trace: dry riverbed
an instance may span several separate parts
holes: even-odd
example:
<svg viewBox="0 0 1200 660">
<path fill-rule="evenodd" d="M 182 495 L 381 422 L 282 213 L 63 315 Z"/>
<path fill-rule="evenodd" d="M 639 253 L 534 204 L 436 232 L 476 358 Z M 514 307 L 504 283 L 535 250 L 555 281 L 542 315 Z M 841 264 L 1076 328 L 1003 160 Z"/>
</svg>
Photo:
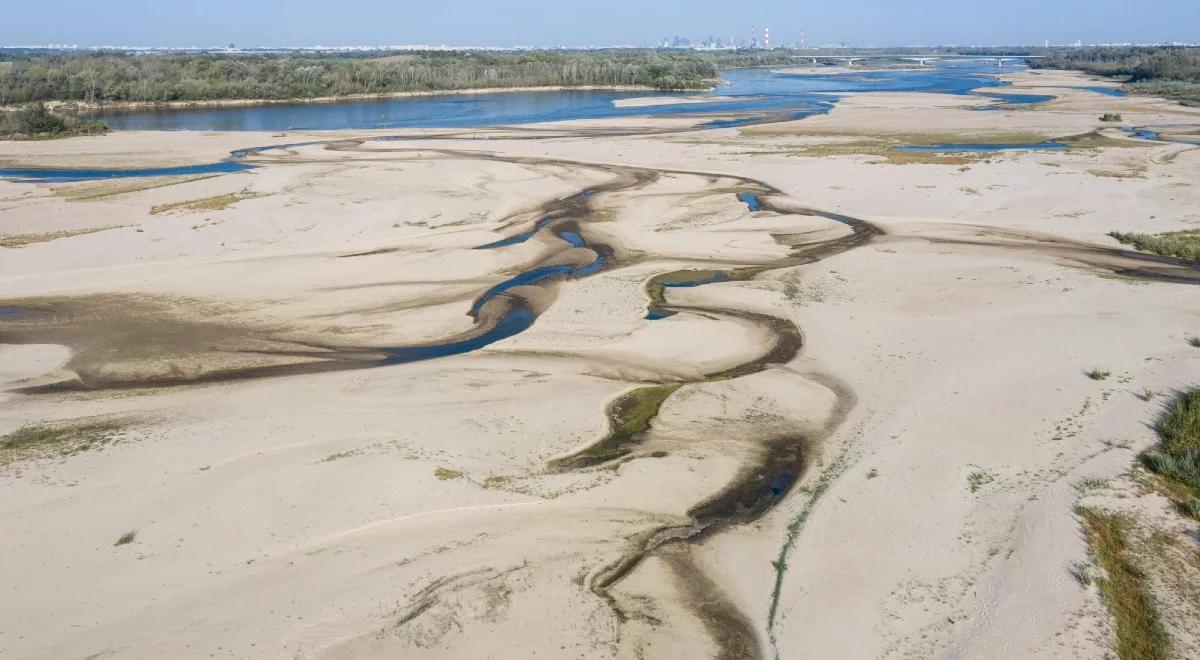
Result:
<svg viewBox="0 0 1200 660">
<path fill-rule="evenodd" d="M 1015 93 L 1052 93 L 1056 100 L 1019 109 L 981 98 L 916 94 L 850 94 L 828 115 L 736 129 L 687 130 L 694 119 L 627 119 L 491 129 L 404 132 L 405 140 L 375 140 L 384 133 L 131 133 L 5 145 L 5 165 L 134 167 L 210 163 L 243 146 L 311 143 L 249 154 L 256 168 L 231 174 L 51 184 L 0 182 L 0 518 L 10 540 L 0 572 L 0 655 L 15 657 L 863 657 L 1102 657 L 1117 641 L 1096 582 L 1079 579 L 1089 551 L 1078 507 L 1114 507 L 1138 452 L 1152 444 L 1162 394 L 1194 384 L 1200 361 L 1200 270 L 1179 260 L 1136 252 L 1106 236 L 1111 231 L 1155 234 L 1200 228 L 1200 148 L 1180 142 L 1138 140 L 1098 117 L 1120 112 L 1124 126 L 1165 126 L 1187 135 L 1200 113 L 1157 99 L 1096 95 L 1082 76 L 1051 72 L 1013 76 Z M 1064 143 L 1060 149 L 909 154 L 898 146 Z M 1177 649 L 1194 649 L 1195 609 L 1173 605 L 1165 616 Z M 1171 557 L 1195 557 L 1194 523 L 1169 519 Z M 1168 521 L 1157 499 L 1141 508 Z"/>
</svg>

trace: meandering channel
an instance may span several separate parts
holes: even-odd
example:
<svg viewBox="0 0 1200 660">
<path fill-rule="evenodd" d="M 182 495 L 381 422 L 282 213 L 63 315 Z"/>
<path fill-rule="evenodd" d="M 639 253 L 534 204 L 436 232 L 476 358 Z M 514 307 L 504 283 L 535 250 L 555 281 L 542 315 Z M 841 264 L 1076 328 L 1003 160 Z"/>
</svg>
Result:
<svg viewBox="0 0 1200 660">
<path fill-rule="evenodd" d="M 610 176 L 610 180 L 547 203 L 530 216 L 535 218 L 510 236 L 475 247 L 481 250 L 504 250 L 549 231 L 563 247 L 473 296 L 465 311 L 472 319 L 471 329 L 437 341 L 408 346 L 304 345 L 292 350 L 262 351 L 278 358 L 295 357 L 305 361 L 209 372 L 192 378 L 69 382 L 23 390 L 29 394 L 66 389 L 102 390 L 135 387 L 188 385 L 387 366 L 472 352 L 528 330 L 554 298 L 553 290 L 559 284 L 625 265 L 618 250 L 593 237 L 588 224 L 596 219 L 596 201 L 611 193 L 627 193 L 649 186 L 663 176 L 702 174 L 697 172 L 574 162 L 548 158 L 508 158 L 488 153 L 425 149 L 419 151 L 428 157 L 478 159 L 595 169 Z M 702 269 L 666 271 L 646 281 L 649 320 L 691 313 L 758 327 L 771 341 L 755 359 L 684 382 L 669 381 L 637 387 L 608 405 L 608 430 L 590 446 L 546 466 L 551 471 L 586 470 L 655 453 L 645 442 L 664 403 L 683 388 L 745 377 L 794 360 L 804 348 L 803 331 L 789 319 L 739 309 L 685 304 L 672 300 L 671 290 L 754 279 L 768 271 L 794 267 L 850 251 L 887 235 L 881 227 L 853 217 L 793 206 L 782 192 L 758 180 L 705 174 L 713 180 L 734 181 L 738 190 L 731 193 L 753 213 L 820 216 L 849 227 L 849 231 L 819 242 L 782 234 L 775 240 L 791 247 L 787 256 L 767 263 L 718 263 Z M 691 549 L 722 530 L 758 520 L 787 496 L 804 473 L 810 446 L 835 430 L 855 403 L 853 392 L 829 376 L 813 375 L 837 395 L 836 410 L 821 430 L 805 434 L 746 430 L 757 450 L 748 453 L 734 480 L 689 509 L 686 522 L 639 531 L 629 538 L 627 551 L 617 560 L 598 568 L 587 581 L 590 589 L 611 606 L 618 622 L 626 620 L 627 609 L 613 589 L 650 555 L 662 556 L 678 578 L 683 593 L 695 594 L 693 614 L 706 625 L 724 658 L 762 656 L 756 625 L 723 594 L 718 583 L 702 572 Z M 1036 251 L 1125 275 L 1168 281 L 1200 282 L 1200 274 L 1183 263 L 1131 252 L 1048 238 L 994 231 L 986 235 L 930 239 L 948 243 Z M 81 351 L 103 328 L 69 327 L 71 301 L 26 303 L 0 300 L 0 343 L 62 343 Z M 269 159 L 253 160 L 274 148 L 261 147 L 240 152 L 247 165 L 269 165 Z M 322 144 L 342 150 L 361 149 L 361 143 L 333 140 Z M 388 248 L 341 256 L 355 259 L 387 256 Z M 411 153 L 416 149 L 400 148 L 394 150 L 370 149 L 373 158 L 388 158 L 392 152 Z M 592 255 L 587 259 L 566 257 L 567 252 Z M 534 297 L 529 290 L 544 290 Z"/>
</svg>

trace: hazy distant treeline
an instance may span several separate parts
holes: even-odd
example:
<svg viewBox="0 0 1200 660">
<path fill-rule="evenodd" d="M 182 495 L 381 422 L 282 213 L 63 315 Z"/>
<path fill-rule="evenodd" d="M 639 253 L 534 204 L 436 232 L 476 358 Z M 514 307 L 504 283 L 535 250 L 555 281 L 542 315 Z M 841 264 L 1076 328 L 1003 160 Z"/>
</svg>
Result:
<svg viewBox="0 0 1200 660">
<path fill-rule="evenodd" d="M 1192 104 L 1200 104 L 1200 48 L 1172 47 L 1096 47 L 1090 48 L 1050 51 L 1045 59 L 1032 61 L 1031 65 L 1036 68 L 1056 68 L 1077 70 L 1098 75 L 1122 77 L 1127 80 L 1131 91 L 1173 97 Z"/>
<path fill-rule="evenodd" d="M 472 52 L 416 52 L 369 58 L 326 55 L 159 54 L 137 55 L 111 53 L 63 54 L 33 53 L 16 56 L 0 64 L 0 104 L 52 101 L 110 102 L 115 101 L 154 102 L 236 99 L 289 99 L 397 92 L 533 86 L 649 86 L 665 90 L 702 89 L 719 76 L 714 61 L 691 52 L 625 51 L 536 52 L 512 54 Z"/>
</svg>

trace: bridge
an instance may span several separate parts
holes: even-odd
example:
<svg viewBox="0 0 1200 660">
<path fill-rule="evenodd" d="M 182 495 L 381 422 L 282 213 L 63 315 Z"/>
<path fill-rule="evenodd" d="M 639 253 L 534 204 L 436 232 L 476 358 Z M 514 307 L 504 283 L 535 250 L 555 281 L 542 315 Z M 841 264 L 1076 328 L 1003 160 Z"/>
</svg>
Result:
<svg viewBox="0 0 1200 660">
<path fill-rule="evenodd" d="M 917 63 L 922 67 L 939 62 L 996 62 L 998 67 L 1002 68 L 1006 63 L 1018 61 L 1025 62 L 1031 60 L 1044 58 L 1044 56 L 1034 55 L 975 56 L 955 55 L 910 56 L 902 55 L 814 55 L 812 56 L 797 56 L 798 58 L 811 59 L 812 65 L 817 66 L 821 61 L 830 62 L 841 62 L 848 66 L 853 66 L 855 62 L 873 60 L 908 61 Z"/>
</svg>

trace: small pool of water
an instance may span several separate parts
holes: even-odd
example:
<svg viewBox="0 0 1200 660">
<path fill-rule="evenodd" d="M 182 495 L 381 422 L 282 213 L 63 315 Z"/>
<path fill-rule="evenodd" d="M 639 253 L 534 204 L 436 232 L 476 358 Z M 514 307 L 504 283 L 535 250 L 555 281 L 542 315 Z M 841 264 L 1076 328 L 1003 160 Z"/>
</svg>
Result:
<svg viewBox="0 0 1200 660">
<path fill-rule="evenodd" d="M 1147 128 L 1137 127 L 1121 127 L 1121 130 L 1129 134 L 1136 139 L 1155 141 L 1159 140 L 1159 136 L 1158 132 Z"/>
<path fill-rule="evenodd" d="M 979 96 L 1002 101 L 1008 105 L 1028 105 L 1045 102 L 1057 98 L 1051 95 L 1019 94 L 1002 93 L 991 91 L 987 91 L 978 93 Z M 985 110 L 1000 110 L 1006 106 L 988 106 L 980 109 Z"/>
<path fill-rule="evenodd" d="M 1123 97 L 1127 96 L 1127 93 L 1118 88 L 1099 86 L 1083 86 L 1074 88 L 1080 90 L 1113 97 Z"/>
<path fill-rule="evenodd" d="M 575 247 L 586 247 L 586 242 L 582 236 L 578 232 L 565 230 L 563 230 L 555 233 L 558 237 Z"/>
<path fill-rule="evenodd" d="M 751 212 L 757 212 L 763 209 L 759 193 L 749 192 L 737 193 L 737 198 L 740 202 L 745 203 Z"/>
</svg>

